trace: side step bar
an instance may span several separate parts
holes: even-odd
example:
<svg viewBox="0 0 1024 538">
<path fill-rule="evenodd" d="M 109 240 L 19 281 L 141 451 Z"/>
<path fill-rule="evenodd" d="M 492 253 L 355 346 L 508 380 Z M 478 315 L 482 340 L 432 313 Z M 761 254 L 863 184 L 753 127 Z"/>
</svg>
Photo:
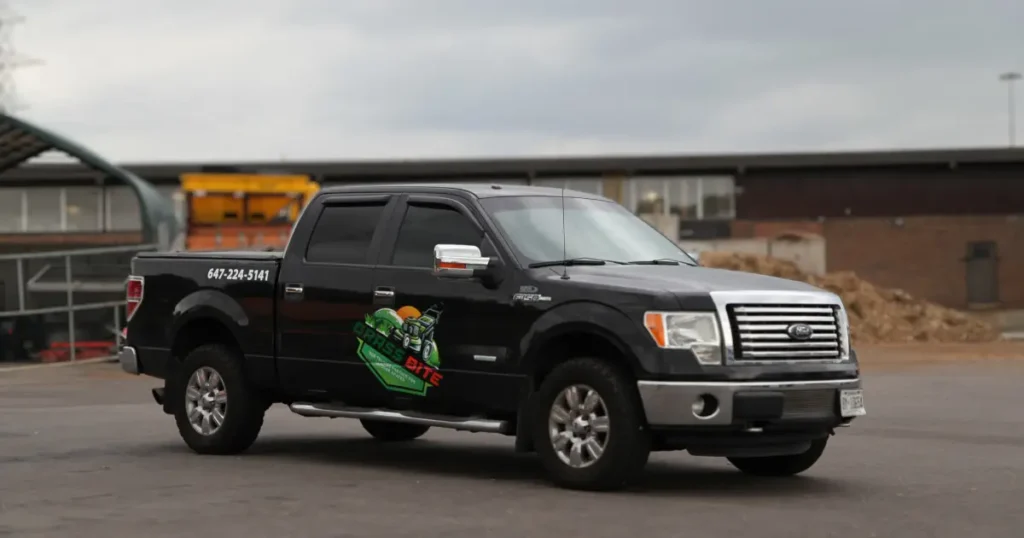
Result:
<svg viewBox="0 0 1024 538">
<path fill-rule="evenodd" d="M 289 406 L 293 413 L 306 417 L 348 418 L 378 420 L 392 422 L 416 424 L 464 431 L 488 433 L 509 433 L 511 430 L 507 421 L 428 414 L 412 411 L 400 411 L 381 409 L 354 407 L 335 404 L 294 403 Z"/>
</svg>

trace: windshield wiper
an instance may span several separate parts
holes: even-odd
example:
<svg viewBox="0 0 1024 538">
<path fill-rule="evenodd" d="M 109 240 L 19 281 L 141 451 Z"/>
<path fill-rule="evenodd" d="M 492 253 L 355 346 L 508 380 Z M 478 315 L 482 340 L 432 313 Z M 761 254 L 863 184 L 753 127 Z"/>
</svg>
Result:
<svg viewBox="0 0 1024 538">
<path fill-rule="evenodd" d="M 613 263 L 623 265 L 627 265 L 627 263 L 613 260 L 607 260 L 595 258 L 581 257 L 583 258 L 576 258 L 532 263 L 527 266 L 530 268 L 536 268 L 558 266 L 568 266 L 581 265 L 596 266 L 605 265 L 608 263 Z"/>
<path fill-rule="evenodd" d="M 632 261 L 628 263 L 638 265 L 691 265 L 693 264 L 685 262 L 685 261 L 667 258 L 660 258 L 659 259 L 636 261 Z"/>
</svg>

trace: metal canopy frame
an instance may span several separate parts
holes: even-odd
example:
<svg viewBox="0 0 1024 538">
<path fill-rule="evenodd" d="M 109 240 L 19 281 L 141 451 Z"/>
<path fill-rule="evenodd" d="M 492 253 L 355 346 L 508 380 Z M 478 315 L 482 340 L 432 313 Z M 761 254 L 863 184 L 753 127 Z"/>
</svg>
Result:
<svg viewBox="0 0 1024 538">
<path fill-rule="evenodd" d="M 7 172 L 48 151 L 60 151 L 79 161 L 87 168 L 103 174 L 108 181 L 129 186 L 138 198 L 142 228 L 142 244 L 100 248 L 82 248 L 71 250 L 8 254 L 0 256 L 0 262 L 15 262 L 17 278 L 17 310 L 0 309 L 0 319 L 40 314 L 67 313 L 70 360 L 76 361 L 75 312 L 111 309 L 116 343 L 120 345 L 120 331 L 122 324 L 120 308 L 124 306 L 124 300 L 101 301 L 75 305 L 75 292 L 109 292 L 123 289 L 123 282 L 86 282 L 73 278 L 72 259 L 82 256 L 109 255 L 147 250 L 165 250 L 171 247 L 182 227 L 175 214 L 172 201 L 164 196 L 149 183 L 130 172 L 113 164 L 92 151 L 63 136 L 6 113 L 0 113 L 0 174 Z M 26 291 L 47 292 L 63 292 L 66 296 L 66 304 L 51 307 L 31 308 L 26 304 Z M 26 271 L 29 261 L 55 259 L 63 261 L 63 281 L 53 281 L 43 278 L 55 268 L 53 263 L 47 263 L 26 281 Z"/>
<path fill-rule="evenodd" d="M 142 226 L 142 243 L 157 243 L 167 248 L 178 234 L 181 228 L 174 211 L 173 204 L 149 183 L 132 173 L 113 164 L 87 148 L 61 135 L 6 113 L 0 113 L 0 175 L 17 167 L 29 160 L 51 150 L 60 151 L 76 159 L 88 168 L 102 173 L 114 182 L 126 185 L 134 191 L 139 201 Z"/>
</svg>

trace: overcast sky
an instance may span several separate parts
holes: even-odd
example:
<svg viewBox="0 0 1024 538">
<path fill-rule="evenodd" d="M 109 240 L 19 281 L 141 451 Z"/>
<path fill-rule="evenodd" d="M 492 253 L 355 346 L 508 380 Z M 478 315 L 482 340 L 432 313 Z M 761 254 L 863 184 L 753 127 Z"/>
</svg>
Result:
<svg viewBox="0 0 1024 538">
<path fill-rule="evenodd" d="M 13 38 L 20 52 L 45 62 L 16 72 L 19 95 L 28 108 L 17 113 L 61 132 L 117 161 L 331 159 L 672 152 L 682 153 L 1005 145 L 1007 141 L 1007 88 L 996 76 L 1009 69 L 1024 71 L 1024 1 L 1018 0 L 649 0 L 7 0 L 27 20 L 16 27 Z M 1024 88 L 1021 84 L 1019 114 L 1024 124 Z"/>
</svg>

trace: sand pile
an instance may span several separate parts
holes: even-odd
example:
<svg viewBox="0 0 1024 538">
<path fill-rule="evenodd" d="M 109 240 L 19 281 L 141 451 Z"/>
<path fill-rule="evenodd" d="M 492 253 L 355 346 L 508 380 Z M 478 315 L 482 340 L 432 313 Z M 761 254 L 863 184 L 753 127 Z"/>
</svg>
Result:
<svg viewBox="0 0 1024 538">
<path fill-rule="evenodd" d="M 986 342 L 1000 339 L 1000 331 L 988 323 L 969 314 L 915 298 L 902 290 L 881 288 L 863 280 L 851 272 L 831 273 L 821 277 L 804 273 L 792 262 L 757 255 L 720 252 L 703 252 L 700 258 L 701 264 L 710 267 L 750 272 L 801 281 L 834 292 L 841 297 L 847 309 L 854 343 L 939 342 Z"/>
</svg>

